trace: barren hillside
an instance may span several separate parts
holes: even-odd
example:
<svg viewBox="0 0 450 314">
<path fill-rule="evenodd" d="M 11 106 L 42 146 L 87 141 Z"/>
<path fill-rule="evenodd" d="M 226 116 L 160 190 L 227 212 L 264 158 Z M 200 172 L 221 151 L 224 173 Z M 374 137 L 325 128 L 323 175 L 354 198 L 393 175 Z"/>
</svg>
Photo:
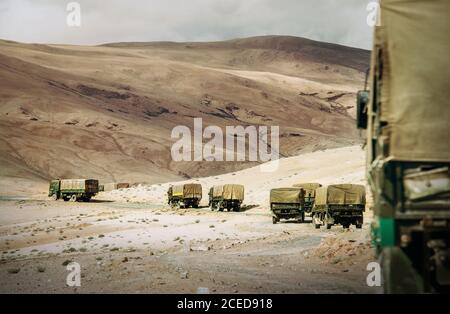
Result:
<svg viewBox="0 0 450 314">
<path fill-rule="evenodd" d="M 320 149 L 347 146 L 357 143 L 359 138 L 354 126 L 354 94 L 363 84 L 364 72 L 369 62 L 369 52 L 357 49 L 291 37 L 268 36 L 213 43 L 119 43 L 93 47 L 77 46 L 25 44 L 0 40 L 0 194 L 10 194 L 11 182 L 42 182 L 52 177 L 97 177 L 106 181 L 145 182 L 149 183 L 175 181 L 185 178 L 211 175 L 239 170 L 252 165 L 248 163 L 216 162 L 173 162 L 170 157 L 171 131 L 175 125 L 192 125 L 194 116 L 203 118 L 204 125 L 278 125 L 281 129 L 281 154 L 286 157 Z"/>
</svg>

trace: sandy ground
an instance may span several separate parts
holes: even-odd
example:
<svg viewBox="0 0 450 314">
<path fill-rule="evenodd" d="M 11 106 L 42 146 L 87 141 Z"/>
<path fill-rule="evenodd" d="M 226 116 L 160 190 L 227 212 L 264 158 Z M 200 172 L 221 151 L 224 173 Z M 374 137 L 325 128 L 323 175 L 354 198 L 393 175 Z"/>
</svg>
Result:
<svg viewBox="0 0 450 314">
<path fill-rule="evenodd" d="M 213 293 L 374 293 L 366 284 L 366 264 L 374 259 L 369 239 L 370 211 L 366 211 L 363 230 L 344 230 L 338 225 L 329 230 L 315 230 L 310 223 L 299 224 L 288 222 L 272 225 L 267 200 L 269 188 L 305 181 L 362 183 L 364 175 L 364 155 L 360 147 L 350 147 L 298 156 L 281 160 L 277 173 L 264 173 L 257 167 L 221 176 L 197 179 L 206 187 L 216 183 L 239 182 L 246 185 L 246 198 L 244 210 L 240 212 L 211 212 L 206 206 L 198 209 L 170 209 L 164 204 L 167 185 L 143 186 L 100 194 L 92 203 L 66 203 L 62 201 L 5 199 L 0 201 L 0 292 L 7 293 L 31 292 L 36 293 L 91 293 L 111 292 L 140 293 L 180 292 L 195 293 L 201 286 Z M 66 286 L 66 278 L 69 272 L 64 265 L 72 261 L 81 264 L 81 287 L 74 288 Z"/>
</svg>

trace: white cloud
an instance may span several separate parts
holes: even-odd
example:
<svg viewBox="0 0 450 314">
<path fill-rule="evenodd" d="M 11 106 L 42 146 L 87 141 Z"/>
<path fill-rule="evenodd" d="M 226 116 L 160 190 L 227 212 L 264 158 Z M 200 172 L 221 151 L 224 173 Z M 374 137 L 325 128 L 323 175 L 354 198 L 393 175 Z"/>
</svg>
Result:
<svg viewBox="0 0 450 314">
<path fill-rule="evenodd" d="M 0 0 L 0 38 L 28 42 L 84 44 L 96 44 L 108 42 L 131 41 L 155 41 L 159 40 L 178 41 L 208 41 L 260 35 L 292 35 L 369 49 L 371 45 L 372 30 L 366 24 L 366 6 L 369 0 L 195 0 L 78 0 L 82 10 L 82 26 L 78 28 L 69 28 L 66 23 L 66 5 L 73 0 Z"/>
</svg>

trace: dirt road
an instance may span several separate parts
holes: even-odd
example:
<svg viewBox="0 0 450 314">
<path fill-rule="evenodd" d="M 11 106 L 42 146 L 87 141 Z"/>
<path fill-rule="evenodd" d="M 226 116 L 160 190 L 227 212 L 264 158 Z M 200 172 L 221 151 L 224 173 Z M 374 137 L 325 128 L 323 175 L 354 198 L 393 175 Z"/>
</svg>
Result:
<svg viewBox="0 0 450 314">
<path fill-rule="evenodd" d="M 34 200 L 26 200 L 26 195 L 0 198 L 0 292 L 61 292 L 65 293 L 110 292 L 163 292 L 172 293 L 181 292 L 194 293 L 200 288 L 207 288 L 212 293 L 346 293 L 375 292 L 366 285 L 367 264 L 374 260 L 369 238 L 370 210 L 365 211 L 363 230 L 352 228 L 345 232 L 341 226 L 335 226 L 330 230 L 317 230 L 309 223 L 300 224 L 287 222 L 273 225 L 269 209 L 268 198 L 270 189 L 307 181 L 330 183 L 364 183 L 364 153 L 358 146 L 338 149 L 323 151 L 282 159 L 276 172 L 267 173 L 256 167 L 232 173 L 193 180 L 202 184 L 204 197 L 200 209 L 170 209 L 165 203 L 168 184 L 142 185 L 126 189 L 102 193 L 91 203 L 74 203 L 46 200 L 46 190 L 35 192 Z M 212 212 L 207 206 L 207 190 L 211 185 L 225 183 L 240 183 L 245 185 L 245 208 L 240 212 Z M 65 265 L 73 261 L 81 265 L 81 287 L 71 288 L 65 284 L 69 272 Z"/>
<path fill-rule="evenodd" d="M 316 230 L 309 224 L 284 223 L 273 225 L 268 211 L 260 207 L 237 213 L 212 212 L 207 208 L 183 210 L 169 210 L 159 206 L 98 201 L 94 203 L 80 204 L 46 201 L 1 201 L 0 247 L 2 252 L 0 267 L 0 292 L 64 293 L 81 292 L 180 292 L 195 293 L 199 287 L 208 288 L 210 292 L 223 293 L 289 293 L 300 292 L 351 293 L 372 291 L 365 284 L 367 263 L 373 259 L 367 236 L 367 224 L 360 230 L 345 231 L 340 227 L 335 227 L 330 231 Z M 69 273 L 65 266 L 70 260 L 81 264 L 81 287 L 71 288 L 66 285 L 66 278 Z"/>
</svg>

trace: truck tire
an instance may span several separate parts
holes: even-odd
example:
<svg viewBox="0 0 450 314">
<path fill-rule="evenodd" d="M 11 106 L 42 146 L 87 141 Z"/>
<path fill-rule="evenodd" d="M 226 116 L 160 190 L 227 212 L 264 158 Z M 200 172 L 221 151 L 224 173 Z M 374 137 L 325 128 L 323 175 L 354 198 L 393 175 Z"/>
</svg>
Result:
<svg viewBox="0 0 450 314">
<path fill-rule="evenodd" d="M 314 213 L 313 215 L 312 213 L 311 218 L 311 223 L 314 225 L 315 229 L 320 229 L 320 225 L 321 227 L 320 223 L 317 223 Z"/>
<path fill-rule="evenodd" d="M 362 227 L 362 223 L 361 222 L 357 222 L 356 224 L 356 228 L 359 229 L 363 228 Z"/>
<path fill-rule="evenodd" d="M 72 195 L 69 200 L 71 202 L 76 202 L 77 200 L 77 196 L 76 195 Z"/>
<path fill-rule="evenodd" d="M 277 224 L 278 220 L 276 217 L 272 217 L 272 220 L 273 224 Z"/>
<path fill-rule="evenodd" d="M 58 199 L 58 195 L 55 193 L 51 196 L 52 200 L 57 201 Z"/>
</svg>

